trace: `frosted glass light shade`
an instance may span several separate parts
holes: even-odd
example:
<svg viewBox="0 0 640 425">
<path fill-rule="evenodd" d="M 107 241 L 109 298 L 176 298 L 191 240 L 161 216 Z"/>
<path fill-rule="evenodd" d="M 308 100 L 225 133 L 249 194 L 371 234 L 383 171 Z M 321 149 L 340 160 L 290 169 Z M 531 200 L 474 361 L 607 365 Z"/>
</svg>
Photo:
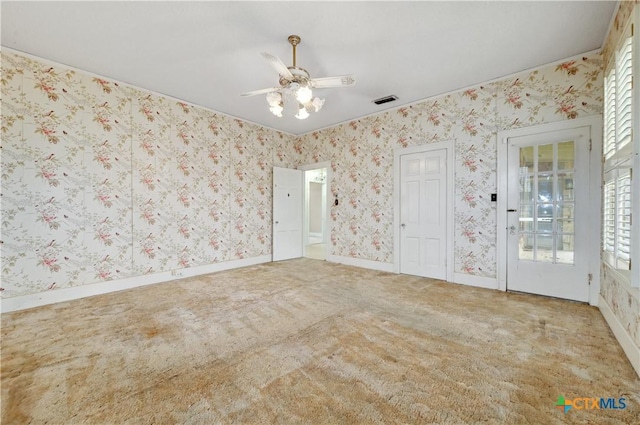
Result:
<svg viewBox="0 0 640 425">
<path fill-rule="evenodd" d="M 296 92 L 296 98 L 299 102 L 303 104 L 309 102 L 313 96 L 312 91 L 309 87 L 305 86 L 300 86 Z"/>
<path fill-rule="evenodd" d="M 300 105 L 300 107 L 297 115 L 295 115 L 296 118 L 301 119 L 306 119 L 308 116 L 309 118 L 309 114 L 306 110 L 304 106 L 305 105 Z"/>
<path fill-rule="evenodd" d="M 325 100 L 317 97 L 313 99 L 312 103 L 314 108 L 316 112 L 320 110 L 323 107 Z"/>
<path fill-rule="evenodd" d="M 269 105 L 273 107 L 280 104 L 282 101 L 282 97 L 280 93 L 276 92 L 271 92 L 266 95 L 266 99 Z"/>
<path fill-rule="evenodd" d="M 272 113 L 276 116 L 278 117 L 282 117 L 283 106 L 281 103 L 273 105 L 269 108 Z"/>
</svg>

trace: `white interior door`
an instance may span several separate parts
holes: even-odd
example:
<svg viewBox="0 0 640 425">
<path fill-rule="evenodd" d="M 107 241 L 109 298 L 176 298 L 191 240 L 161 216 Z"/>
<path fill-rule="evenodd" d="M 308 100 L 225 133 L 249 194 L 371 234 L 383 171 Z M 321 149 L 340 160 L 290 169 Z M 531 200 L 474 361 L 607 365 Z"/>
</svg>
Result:
<svg viewBox="0 0 640 425">
<path fill-rule="evenodd" d="M 590 130 L 588 126 L 565 130 L 533 134 L 508 139 L 507 261 L 507 289 L 587 302 L 589 298 L 589 248 L 589 172 Z M 599 210 L 591 212 L 599 215 Z"/>
<path fill-rule="evenodd" d="M 447 227 L 446 203 L 447 173 L 447 149 L 440 149 L 431 151 L 408 154 L 400 156 L 400 273 L 442 279 L 446 279 Z"/>
<path fill-rule="evenodd" d="M 304 180 L 303 171 L 298 170 L 273 167 L 273 261 L 277 261 L 302 257 L 303 251 L 303 184 Z"/>
</svg>

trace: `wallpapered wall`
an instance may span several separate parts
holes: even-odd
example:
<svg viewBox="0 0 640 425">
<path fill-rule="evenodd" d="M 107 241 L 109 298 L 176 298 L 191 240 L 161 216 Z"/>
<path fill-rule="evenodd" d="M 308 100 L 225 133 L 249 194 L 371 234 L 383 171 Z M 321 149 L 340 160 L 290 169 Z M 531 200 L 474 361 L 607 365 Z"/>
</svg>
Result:
<svg viewBox="0 0 640 425">
<path fill-rule="evenodd" d="M 504 130 L 602 113 L 603 94 L 602 60 L 599 54 L 590 54 L 583 57 L 439 97 L 431 98 L 419 103 L 355 121 L 300 137 L 294 144 L 300 163 L 331 161 L 333 169 L 332 190 L 344 201 L 337 207 L 331 207 L 331 254 L 391 263 L 393 259 L 393 165 L 394 149 L 422 144 L 453 140 L 455 144 L 454 243 L 454 272 L 492 278 L 496 278 L 496 214 L 495 203 L 490 202 L 490 194 L 496 192 L 497 132 Z"/>
<path fill-rule="evenodd" d="M 293 137 L 154 94 L 8 52 L 2 51 L 2 297 L 11 297 L 49 290 L 270 254 L 271 250 L 271 166 L 292 167 L 288 153 L 293 151 Z"/>
<path fill-rule="evenodd" d="M 615 273 L 612 273 L 608 264 L 603 262 L 602 264 L 601 293 L 602 297 L 608 305 L 637 347 L 640 348 L 640 300 L 637 290 L 633 290 L 628 283 L 620 281 L 617 277 Z M 622 35 L 622 32 L 633 15 L 634 7 L 640 7 L 638 0 L 621 2 L 609 35 L 604 45 L 603 52 L 607 63 L 612 62 L 615 49 Z M 638 117 L 637 111 L 635 116 Z"/>
<path fill-rule="evenodd" d="M 492 278 L 496 276 L 496 211 L 488 196 L 496 190 L 496 131 L 602 113 L 602 59 L 597 53 L 440 97 L 300 137 L 289 136 L 156 95 L 4 51 L 2 55 L 3 135 L 2 273 L 4 297 L 35 293 L 52 289 L 225 261 L 271 254 L 271 165 L 288 166 L 331 160 L 333 169 L 332 189 L 344 202 L 331 210 L 331 254 L 389 263 L 392 259 L 392 166 L 394 148 L 450 140 L 455 140 L 455 272 Z"/>
</svg>

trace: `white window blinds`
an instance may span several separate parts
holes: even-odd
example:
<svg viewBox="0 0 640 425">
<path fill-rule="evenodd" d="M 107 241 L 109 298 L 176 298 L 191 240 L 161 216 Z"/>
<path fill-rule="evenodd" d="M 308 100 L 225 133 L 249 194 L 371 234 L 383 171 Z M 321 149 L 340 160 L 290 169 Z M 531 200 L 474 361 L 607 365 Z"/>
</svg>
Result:
<svg viewBox="0 0 640 425">
<path fill-rule="evenodd" d="M 615 101 L 616 115 L 615 113 L 616 125 L 616 145 L 615 150 L 619 151 L 631 142 L 632 138 L 633 118 L 633 48 L 633 38 L 630 36 L 624 39 L 622 47 L 616 53 L 615 71 L 616 71 L 615 86 L 616 92 Z"/>
<path fill-rule="evenodd" d="M 604 95 L 605 93 L 604 116 L 604 144 L 603 155 L 608 159 L 615 153 L 616 149 L 616 80 L 615 67 L 610 70 L 610 71 L 605 80 Z"/>
<path fill-rule="evenodd" d="M 630 258 L 631 218 L 631 179 L 629 169 L 625 174 L 617 178 L 616 198 L 617 208 L 616 250 L 616 256 L 621 260 L 628 262 Z M 624 268 L 624 265 L 619 265 L 620 268 Z M 628 263 L 626 267 L 628 270 Z"/>
<path fill-rule="evenodd" d="M 615 251 L 616 216 L 616 189 L 615 180 L 606 183 L 604 189 L 603 233 L 603 250 L 613 255 Z"/>
</svg>

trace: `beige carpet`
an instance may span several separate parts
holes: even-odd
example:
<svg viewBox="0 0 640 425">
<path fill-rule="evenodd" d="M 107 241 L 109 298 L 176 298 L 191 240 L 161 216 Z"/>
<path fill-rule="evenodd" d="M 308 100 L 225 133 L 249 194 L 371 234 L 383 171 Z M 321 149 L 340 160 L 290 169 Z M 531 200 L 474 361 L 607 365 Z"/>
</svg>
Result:
<svg viewBox="0 0 640 425">
<path fill-rule="evenodd" d="M 244 423 L 249 424 L 479 424 L 637 424 L 640 407 L 640 382 L 596 308 L 558 300 L 472 288 L 425 279 L 366 270 L 314 260 L 304 259 L 256 266 L 2 315 L 2 424 L 174 424 Z M 565 414 L 554 406 L 559 397 L 627 397 L 626 410 L 571 410 Z"/>
</svg>

